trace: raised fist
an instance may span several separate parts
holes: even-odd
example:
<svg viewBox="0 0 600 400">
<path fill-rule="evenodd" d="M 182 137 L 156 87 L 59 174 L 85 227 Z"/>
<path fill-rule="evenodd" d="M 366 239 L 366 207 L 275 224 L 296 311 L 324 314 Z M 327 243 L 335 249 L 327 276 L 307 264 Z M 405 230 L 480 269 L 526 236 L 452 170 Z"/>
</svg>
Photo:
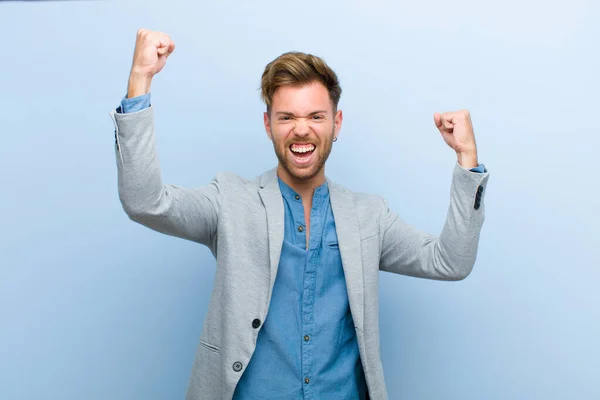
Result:
<svg viewBox="0 0 600 400">
<path fill-rule="evenodd" d="M 167 34 L 160 32 L 156 32 L 144 29 L 140 29 L 137 33 L 136 42 L 132 66 L 132 73 L 153 77 L 156 74 L 161 71 L 165 64 L 168 56 L 174 51 L 175 45 Z"/>
<path fill-rule="evenodd" d="M 165 65 L 168 57 L 175 49 L 175 44 L 167 34 L 160 32 L 151 31 L 146 29 L 140 29 L 137 33 L 136 41 L 128 88 L 128 97 L 134 97 L 149 92 L 151 81 L 154 75 L 160 72 Z"/>
<path fill-rule="evenodd" d="M 457 154 L 459 162 L 464 168 L 473 168 L 477 166 L 477 148 L 475 140 L 473 126 L 471 121 L 470 112 L 467 110 L 454 111 L 456 112 L 434 113 L 434 120 L 435 124 L 447 145 L 453 149 Z"/>
</svg>

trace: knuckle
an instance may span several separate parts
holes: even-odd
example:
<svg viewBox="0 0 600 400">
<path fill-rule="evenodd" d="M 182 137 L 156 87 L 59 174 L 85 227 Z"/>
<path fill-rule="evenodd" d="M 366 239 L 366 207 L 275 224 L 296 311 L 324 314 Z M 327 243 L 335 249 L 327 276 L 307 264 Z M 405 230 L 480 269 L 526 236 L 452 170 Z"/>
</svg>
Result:
<svg viewBox="0 0 600 400">
<path fill-rule="evenodd" d="M 147 30 L 143 33 L 142 38 L 147 41 L 150 40 L 154 40 L 157 36 L 155 32 L 148 30 Z"/>
</svg>

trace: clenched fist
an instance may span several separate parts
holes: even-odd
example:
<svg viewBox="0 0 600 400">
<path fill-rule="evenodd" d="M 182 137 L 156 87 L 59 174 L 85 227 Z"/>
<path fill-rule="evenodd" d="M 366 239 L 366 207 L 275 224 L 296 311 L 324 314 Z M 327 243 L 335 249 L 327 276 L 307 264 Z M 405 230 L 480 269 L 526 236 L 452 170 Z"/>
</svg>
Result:
<svg viewBox="0 0 600 400">
<path fill-rule="evenodd" d="M 175 44 L 167 34 L 160 32 L 151 31 L 146 29 L 139 29 L 137 35 L 132 65 L 129 80 L 127 98 L 135 97 L 144 94 L 149 93 L 152 79 L 164 66 L 168 57 L 175 50 Z"/>
<path fill-rule="evenodd" d="M 434 113 L 434 121 L 444 140 L 456 153 L 460 164 L 465 168 L 470 169 L 478 166 L 476 144 L 470 114 L 468 110 L 455 111 L 457 112 Z"/>
</svg>

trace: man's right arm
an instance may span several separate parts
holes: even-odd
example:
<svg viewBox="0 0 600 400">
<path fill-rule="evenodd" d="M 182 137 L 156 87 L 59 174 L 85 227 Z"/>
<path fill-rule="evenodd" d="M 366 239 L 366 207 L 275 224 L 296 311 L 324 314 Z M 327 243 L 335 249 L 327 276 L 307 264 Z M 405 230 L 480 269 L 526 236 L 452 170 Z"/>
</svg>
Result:
<svg viewBox="0 0 600 400">
<path fill-rule="evenodd" d="M 150 103 L 150 88 L 151 78 L 161 69 L 174 46 L 166 35 L 155 32 L 140 30 L 137 38 L 136 47 L 128 89 L 128 94 L 119 107 L 110 113 L 115 129 L 119 197 L 124 210 L 130 219 L 159 232 L 205 244 L 213 250 L 216 241 L 217 217 L 226 186 L 224 179 L 218 176 L 208 185 L 195 189 L 190 189 L 163 183 L 154 138 L 154 110 Z M 146 77 L 136 81 L 135 77 Z"/>
</svg>

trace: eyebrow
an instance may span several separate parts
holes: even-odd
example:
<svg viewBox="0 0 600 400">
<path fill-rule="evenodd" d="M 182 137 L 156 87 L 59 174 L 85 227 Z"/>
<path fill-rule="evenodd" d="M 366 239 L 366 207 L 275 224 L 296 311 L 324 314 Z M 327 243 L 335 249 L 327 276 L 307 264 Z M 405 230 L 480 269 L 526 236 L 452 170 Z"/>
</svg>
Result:
<svg viewBox="0 0 600 400">
<path fill-rule="evenodd" d="M 294 113 L 285 111 L 279 111 L 275 113 L 278 115 L 282 115 L 295 116 Z M 316 114 L 327 113 L 327 111 L 325 110 L 316 110 L 318 111 L 314 111 L 308 114 L 310 116 Z"/>
</svg>

